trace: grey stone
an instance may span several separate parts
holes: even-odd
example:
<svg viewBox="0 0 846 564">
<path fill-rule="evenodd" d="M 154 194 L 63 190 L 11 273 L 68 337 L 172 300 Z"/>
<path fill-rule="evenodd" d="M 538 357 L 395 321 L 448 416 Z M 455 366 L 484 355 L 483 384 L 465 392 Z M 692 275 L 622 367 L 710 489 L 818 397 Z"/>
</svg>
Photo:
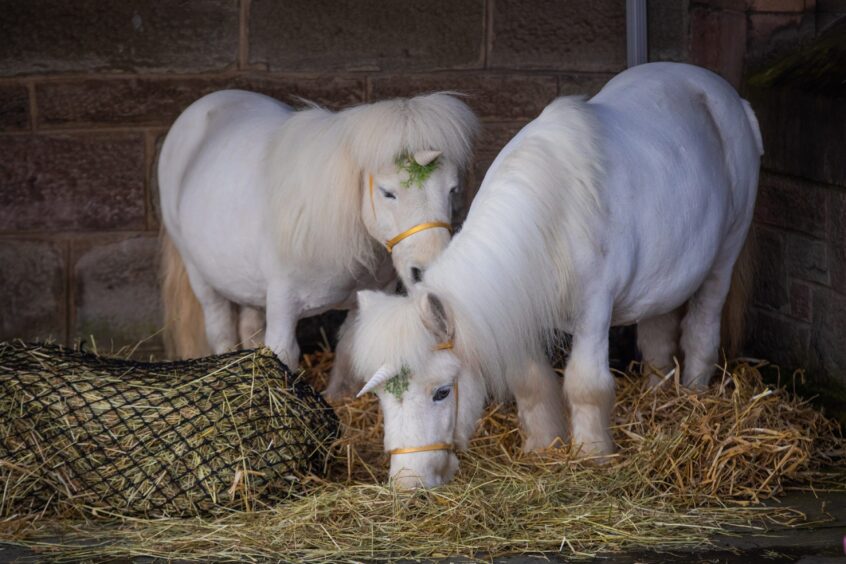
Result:
<svg viewBox="0 0 846 564">
<path fill-rule="evenodd" d="M 134 346 L 144 340 L 143 349 L 161 349 L 160 336 L 155 334 L 162 328 L 162 310 L 158 280 L 158 241 L 154 234 L 124 238 L 98 238 L 74 242 L 73 253 L 74 267 L 73 301 L 75 308 L 73 313 L 72 338 L 87 339 L 94 338 L 100 350 L 108 351 L 124 346 Z"/>
<path fill-rule="evenodd" d="M 617 0 L 569 0 L 565 2 L 556 0 L 494 0 L 493 5 L 493 32 L 488 65 L 493 68 L 534 69 L 549 69 L 565 71 L 619 71 L 625 68 L 626 58 L 625 19 L 625 3 Z"/>
<path fill-rule="evenodd" d="M 145 229 L 146 225 L 145 195 L 144 143 L 142 134 L 104 134 L 100 135 L 24 135 L 0 137 L 0 204 L 0 231 L 116 230 Z"/>
<path fill-rule="evenodd" d="M 109 0 L 0 0 L 0 38 L 0 75 L 98 71 L 121 72 L 196 72 L 223 69 L 236 64 L 239 36 L 239 0 L 196 0 L 189 2 L 130 0 L 113 1 Z"/>
<path fill-rule="evenodd" d="M 66 336 L 65 253 L 61 244 L 50 241 L 7 239 L 0 239 L 0 341 L 18 338 L 26 340 L 45 340 L 54 339 L 63 344 Z"/>
<path fill-rule="evenodd" d="M 249 37 L 250 45 L 249 58 L 251 64 L 261 64 L 274 71 L 385 70 L 427 70 L 481 68 L 483 61 L 484 31 L 484 0 L 420 0 L 413 2 L 381 2 L 377 0 L 311 0 L 307 2 L 278 2 L 274 0 L 252 0 L 250 7 Z"/>
</svg>

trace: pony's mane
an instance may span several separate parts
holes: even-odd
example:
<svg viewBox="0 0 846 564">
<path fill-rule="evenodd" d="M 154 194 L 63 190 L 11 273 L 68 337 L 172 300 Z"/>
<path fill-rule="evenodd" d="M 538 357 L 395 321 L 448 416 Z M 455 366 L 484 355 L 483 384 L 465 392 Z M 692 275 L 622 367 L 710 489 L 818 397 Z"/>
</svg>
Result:
<svg viewBox="0 0 846 564">
<path fill-rule="evenodd" d="M 395 158 L 402 153 L 433 149 L 443 151 L 443 156 L 462 169 L 467 167 L 478 126 L 477 119 L 468 106 L 449 93 L 434 93 L 407 99 L 396 99 L 353 107 L 336 113 L 316 106 L 296 112 L 281 128 L 267 156 L 267 164 L 275 181 L 271 183 L 270 203 L 271 221 L 280 253 L 295 260 L 304 260 L 354 272 L 363 267 L 373 270 L 384 255 L 380 246 L 368 235 L 361 217 L 363 174 L 378 171 L 394 165 Z"/>
<path fill-rule="evenodd" d="M 411 367 L 414 372 L 423 365 L 436 344 L 434 337 L 424 326 L 414 300 L 405 296 L 381 294 L 374 298 L 367 308 L 367 323 L 362 323 L 362 318 L 357 316 L 355 329 L 352 333 L 353 351 L 353 378 L 363 384 L 385 363 L 397 371 L 403 364 Z"/>
<path fill-rule="evenodd" d="M 598 125 L 589 104 L 581 98 L 556 99 L 522 133 L 499 163 L 488 172 L 461 231 L 446 250 L 430 267 L 425 275 L 424 284 L 450 306 L 455 319 L 456 335 L 455 343 L 460 355 L 484 374 L 489 393 L 501 397 L 506 389 L 506 373 L 523 369 L 528 356 L 549 347 L 553 330 L 572 315 L 568 298 L 577 291 L 573 267 L 573 240 L 593 242 L 592 232 L 603 206 L 599 186 L 602 173 L 601 152 L 598 143 Z"/>
</svg>

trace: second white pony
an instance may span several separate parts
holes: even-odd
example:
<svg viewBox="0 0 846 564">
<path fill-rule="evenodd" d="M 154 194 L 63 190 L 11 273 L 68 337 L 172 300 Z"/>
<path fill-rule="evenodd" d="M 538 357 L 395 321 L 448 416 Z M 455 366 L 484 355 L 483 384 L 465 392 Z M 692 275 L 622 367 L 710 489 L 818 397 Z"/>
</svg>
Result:
<svg viewBox="0 0 846 564">
<path fill-rule="evenodd" d="M 574 335 L 563 386 L 571 423 L 571 440 L 587 455 L 603 457 L 614 450 L 609 431 L 615 384 L 608 363 L 608 335 L 610 325 L 638 323 L 639 342 L 645 361 L 659 367 L 671 367 L 679 336 L 684 357 L 683 384 L 700 389 L 707 384 L 717 359 L 721 312 L 730 287 L 732 271 L 745 240 L 753 214 L 762 144 L 754 113 L 727 82 L 705 69 L 679 64 L 659 63 L 637 66 L 615 77 L 589 102 L 576 98 L 558 98 L 508 143 L 488 171 L 461 232 L 428 270 L 414 297 L 399 297 L 370 292 L 359 293 L 359 318 L 353 350 L 358 373 L 373 375 L 360 392 L 376 391 L 385 414 L 385 448 L 391 455 L 390 474 L 401 487 L 434 486 L 449 480 L 458 466 L 454 451 L 465 447 L 488 396 L 515 395 L 527 450 L 543 448 L 566 436 L 561 386 L 543 353 L 552 329 L 560 329 Z"/>
<path fill-rule="evenodd" d="M 195 102 L 176 120 L 163 145 L 158 170 L 164 230 L 164 289 L 167 329 L 173 333 L 177 357 L 202 355 L 203 332 L 215 354 L 231 349 L 242 339 L 264 342 L 293 369 L 300 359 L 294 330 L 298 319 L 330 309 L 351 307 L 357 289 L 382 287 L 394 277 L 392 265 L 408 287 L 419 281 L 425 267 L 448 243 L 452 196 L 458 188 L 461 171 L 467 164 L 478 125 L 473 112 L 456 97 L 443 93 L 366 104 L 335 113 L 315 106 L 298 112 L 269 97 L 245 91 L 230 90 L 213 93 Z M 198 299 L 203 312 L 190 310 Z"/>
</svg>

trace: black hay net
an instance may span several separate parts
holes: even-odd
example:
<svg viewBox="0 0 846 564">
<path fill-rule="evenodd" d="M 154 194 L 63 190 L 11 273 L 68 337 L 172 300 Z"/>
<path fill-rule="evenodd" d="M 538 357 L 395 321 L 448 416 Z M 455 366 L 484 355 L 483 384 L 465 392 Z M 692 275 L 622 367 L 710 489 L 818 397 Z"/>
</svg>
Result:
<svg viewBox="0 0 846 564">
<path fill-rule="evenodd" d="M 100 514 L 167 516 L 204 514 L 220 508 L 250 510 L 266 507 L 297 493 L 305 476 L 325 474 L 330 444 L 339 436 L 339 423 L 333 411 L 307 382 L 289 372 L 267 348 L 186 361 L 154 363 L 108 358 L 56 346 L 0 342 L 0 485 L 0 518 L 47 512 L 81 511 Z"/>
</svg>

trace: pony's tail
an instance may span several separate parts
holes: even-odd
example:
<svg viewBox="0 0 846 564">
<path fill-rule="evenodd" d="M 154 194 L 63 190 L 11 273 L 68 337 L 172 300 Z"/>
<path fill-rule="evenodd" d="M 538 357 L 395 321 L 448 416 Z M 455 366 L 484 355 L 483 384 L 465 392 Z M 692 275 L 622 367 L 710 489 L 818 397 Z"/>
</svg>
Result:
<svg viewBox="0 0 846 564">
<path fill-rule="evenodd" d="M 745 334 L 748 306 L 751 295 L 754 276 L 752 244 L 751 232 L 746 240 L 734 267 L 729 293 L 723 308 L 721 326 L 721 339 L 726 354 L 729 359 L 736 357 L 741 354 L 745 341 Z"/>
<path fill-rule="evenodd" d="M 164 337 L 165 351 L 168 358 L 177 359 L 195 358 L 210 355 L 212 351 L 206 339 L 203 313 L 202 308 L 190 285 L 186 269 L 181 257 L 172 240 L 163 228 L 160 235 L 162 301 L 164 309 Z"/>
</svg>

